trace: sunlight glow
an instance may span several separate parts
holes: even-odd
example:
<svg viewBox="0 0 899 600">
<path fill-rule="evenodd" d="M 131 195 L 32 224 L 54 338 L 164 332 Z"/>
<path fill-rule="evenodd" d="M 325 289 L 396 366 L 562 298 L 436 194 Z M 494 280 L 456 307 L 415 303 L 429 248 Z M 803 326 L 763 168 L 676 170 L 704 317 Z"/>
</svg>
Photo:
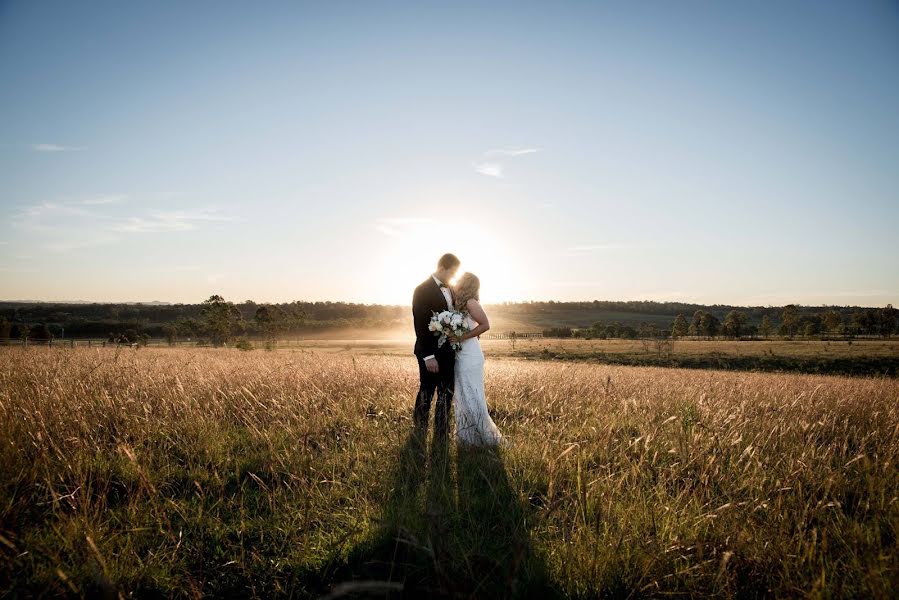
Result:
<svg viewBox="0 0 899 600">
<path fill-rule="evenodd" d="M 498 236 L 487 231 L 477 224 L 460 223 L 445 235 L 435 235 L 436 223 L 428 222 L 409 227 L 397 235 L 387 236 L 377 278 L 380 283 L 377 301 L 394 304 L 410 304 L 415 287 L 435 271 L 437 261 L 443 253 L 452 252 L 460 258 L 461 264 L 457 277 L 468 271 L 475 273 L 481 280 L 481 299 L 483 303 L 499 302 L 527 297 L 530 290 L 521 260 L 515 260 L 515 249 Z"/>
</svg>

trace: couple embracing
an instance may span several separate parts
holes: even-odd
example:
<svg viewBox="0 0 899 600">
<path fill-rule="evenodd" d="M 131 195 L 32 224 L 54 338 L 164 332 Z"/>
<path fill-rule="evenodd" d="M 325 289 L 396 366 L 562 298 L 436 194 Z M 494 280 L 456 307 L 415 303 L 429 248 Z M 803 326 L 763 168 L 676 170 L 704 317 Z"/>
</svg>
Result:
<svg viewBox="0 0 899 600">
<path fill-rule="evenodd" d="M 436 271 L 415 289 L 413 300 L 413 316 L 416 339 L 414 350 L 419 366 L 420 385 L 414 408 L 415 427 L 426 433 L 431 403 L 436 392 L 435 415 L 435 436 L 447 437 L 449 433 L 449 411 L 452 403 L 455 420 L 457 441 L 460 445 L 481 446 L 495 446 L 506 442 L 489 415 L 484 390 L 484 355 L 481 349 L 478 336 L 490 329 L 489 320 L 479 301 L 479 280 L 473 273 L 464 273 L 454 285 L 450 285 L 461 263 L 454 254 L 445 254 L 439 259 Z M 433 315 L 447 310 L 462 313 L 470 330 L 460 337 L 449 337 L 449 343 L 438 344 L 438 337 L 428 328 Z"/>
</svg>

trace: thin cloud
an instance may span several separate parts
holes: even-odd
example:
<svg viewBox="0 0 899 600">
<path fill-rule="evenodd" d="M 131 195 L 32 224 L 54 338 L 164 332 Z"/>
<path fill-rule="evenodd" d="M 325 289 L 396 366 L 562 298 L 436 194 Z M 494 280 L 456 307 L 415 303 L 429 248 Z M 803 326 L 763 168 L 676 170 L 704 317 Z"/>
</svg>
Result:
<svg viewBox="0 0 899 600">
<path fill-rule="evenodd" d="M 501 160 L 507 158 L 512 158 L 535 153 L 539 151 L 539 148 L 514 148 L 504 149 L 501 148 L 497 149 L 490 149 L 484 152 L 480 160 L 473 163 L 473 167 L 476 172 L 483 175 L 496 178 L 504 178 L 504 164 Z"/>
<path fill-rule="evenodd" d="M 103 212 L 104 207 L 119 203 L 124 199 L 125 195 L 104 195 L 61 202 L 44 202 L 21 208 L 10 221 L 12 226 L 29 232 L 42 234 L 41 247 L 51 251 L 62 252 L 122 241 L 124 237 L 118 234 L 145 234 L 195 230 L 205 223 L 233 221 L 233 217 L 223 214 L 216 207 L 187 211 L 159 211 L 130 216 L 120 216 Z"/>
<path fill-rule="evenodd" d="M 66 217 L 77 216 L 93 216 L 93 213 L 85 209 L 74 206 L 70 203 L 45 202 L 23 207 L 13 218 L 11 223 L 16 226 L 20 226 L 27 229 L 32 227 L 40 229 L 42 224 L 35 222 L 39 219 L 66 216 Z"/>
<path fill-rule="evenodd" d="M 539 151 L 539 148 L 521 148 L 517 149 L 513 148 L 514 149 L 493 149 L 489 150 L 484 153 L 484 157 L 501 156 L 518 156 L 535 153 Z"/>
<path fill-rule="evenodd" d="M 65 152 L 86 150 L 86 147 L 82 146 L 70 146 L 48 143 L 35 143 L 31 145 L 32 150 L 39 152 Z"/>
<path fill-rule="evenodd" d="M 624 243 L 603 243 L 599 244 L 589 244 L 569 247 L 565 249 L 564 254 L 571 256 L 578 255 L 582 255 L 611 250 L 619 250 L 643 248 L 644 246 L 638 244 Z"/>
<path fill-rule="evenodd" d="M 155 213 L 148 217 L 135 216 L 129 217 L 122 222 L 113 225 L 110 229 L 114 231 L 138 233 L 156 233 L 193 230 L 198 228 L 197 221 L 233 221 L 232 217 L 208 211 L 187 212 L 183 211 L 163 212 Z"/>
<path fill-rule="evenodd" d="M 503 176 L 503 168 L 501 164 L 497 163 L 476 163 L 474 167 L 477 172 L 481 174 L 493 177 L 502 178 Z"/>
<path fill-rule="evenodd" d="M 433 223 L 432 219 L 412 217 L 405 218 L 380 218 L 375 221 L 374 226 L 379 232 L 389 236 L 400 236 L 411 226 Z"/>
<path fill-rule="evenodd" d="M 93 237 L 53 242 L 44 245 L 45 249 L 55 252 L 66 252 L 86 248 L 90 248 L 114 243 L 118 242 L 122 238 L 109 236 L 110 237 Z"/>
<path fill-rule="evenodd" d="M 128 217 L 124 222 L 113 225 L 110 229 L 114 231 L 134 233 L 155 233 L 175 231 L 183 231 L 195 229 L 196 225 L 190 222 L 174 219 L 134 217 Z"/>
<path fill-rule="evenodd" d="M 121 195 L 104 195 L 83 199 L 77 202 L 78 204 L 87 205 L 98 205 L 119 203 L 125 200 L 127 196 Z"/>
</svg>

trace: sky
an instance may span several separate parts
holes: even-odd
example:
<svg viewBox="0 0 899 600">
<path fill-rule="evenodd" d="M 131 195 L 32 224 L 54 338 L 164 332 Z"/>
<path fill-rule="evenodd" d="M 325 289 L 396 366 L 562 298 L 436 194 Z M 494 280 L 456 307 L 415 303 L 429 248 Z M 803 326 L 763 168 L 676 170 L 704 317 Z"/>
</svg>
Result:
<svg viewBox="0 0 899 600">
<path fill-rule="evenodd" d="M 454 252 L 482 281 L 482 300 L 648 300 L 747 305 L 899 305 L 899 4 L 892 2 L 575 2 L 67 2 L 0 2 L 0 299 L 200 302 L 214 293 L 235 301 L 343 300 L 352 302 L 410 304 L 413 287 L 426 278 L 443 252 Z"/>
</svg>

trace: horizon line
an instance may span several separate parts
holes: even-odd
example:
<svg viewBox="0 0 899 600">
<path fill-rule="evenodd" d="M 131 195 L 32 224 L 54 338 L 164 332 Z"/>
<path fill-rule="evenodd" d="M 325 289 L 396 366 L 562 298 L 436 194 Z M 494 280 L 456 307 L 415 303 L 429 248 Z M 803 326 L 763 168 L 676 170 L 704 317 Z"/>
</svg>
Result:
<svg viewBox="0 0 899 600">
<path fill-rule="evenodd" d="M 891 301 L 883 305 L 841 304 L 807 304 L 799 302 L 790 302 L 782 304 L 734 304 L 718 302 L 712 303 L 678 300 L 631 299 L 627 300 L 618 299 L 614 300 L 595 298 L 591 299 L 567 300 L 546 299 L 514 300 L 505 300 L 485 303 L 485 307 L 509 304 L 530 304 L 539 303 L 576 304 L 600 302 L 613 303 L 635 303 L 642 302 L 660 304 L 680 304 L 692 306 L 714 307 L 719 306 L 735 308 L 781 308 L 791 305 L 812 308 L 865 308 L 874 309 L 894 305 Z M 120 300 L 116 301 L 104 300 L 73 300 L 0 299 L 0 304 L 100 304 L 111 305 L 115 304 L 148 305 L 201 305 L 205 300 L 193 302 L 176 302 L 161 300 Z M 256 301 L 250 298 L 242 301 L 228 301 L 236 305 L 245 304 L 247 300 L 257 305 L 268 305 L 289 304 L 294 302 L 305 303 L 338 303 L 368 306 L 401 307 L 410 307 L 412 303 L 355 302 L 357 301 L 322 299 L 317 300 L 299 299 L 283 301 Z"/>
</svg>

